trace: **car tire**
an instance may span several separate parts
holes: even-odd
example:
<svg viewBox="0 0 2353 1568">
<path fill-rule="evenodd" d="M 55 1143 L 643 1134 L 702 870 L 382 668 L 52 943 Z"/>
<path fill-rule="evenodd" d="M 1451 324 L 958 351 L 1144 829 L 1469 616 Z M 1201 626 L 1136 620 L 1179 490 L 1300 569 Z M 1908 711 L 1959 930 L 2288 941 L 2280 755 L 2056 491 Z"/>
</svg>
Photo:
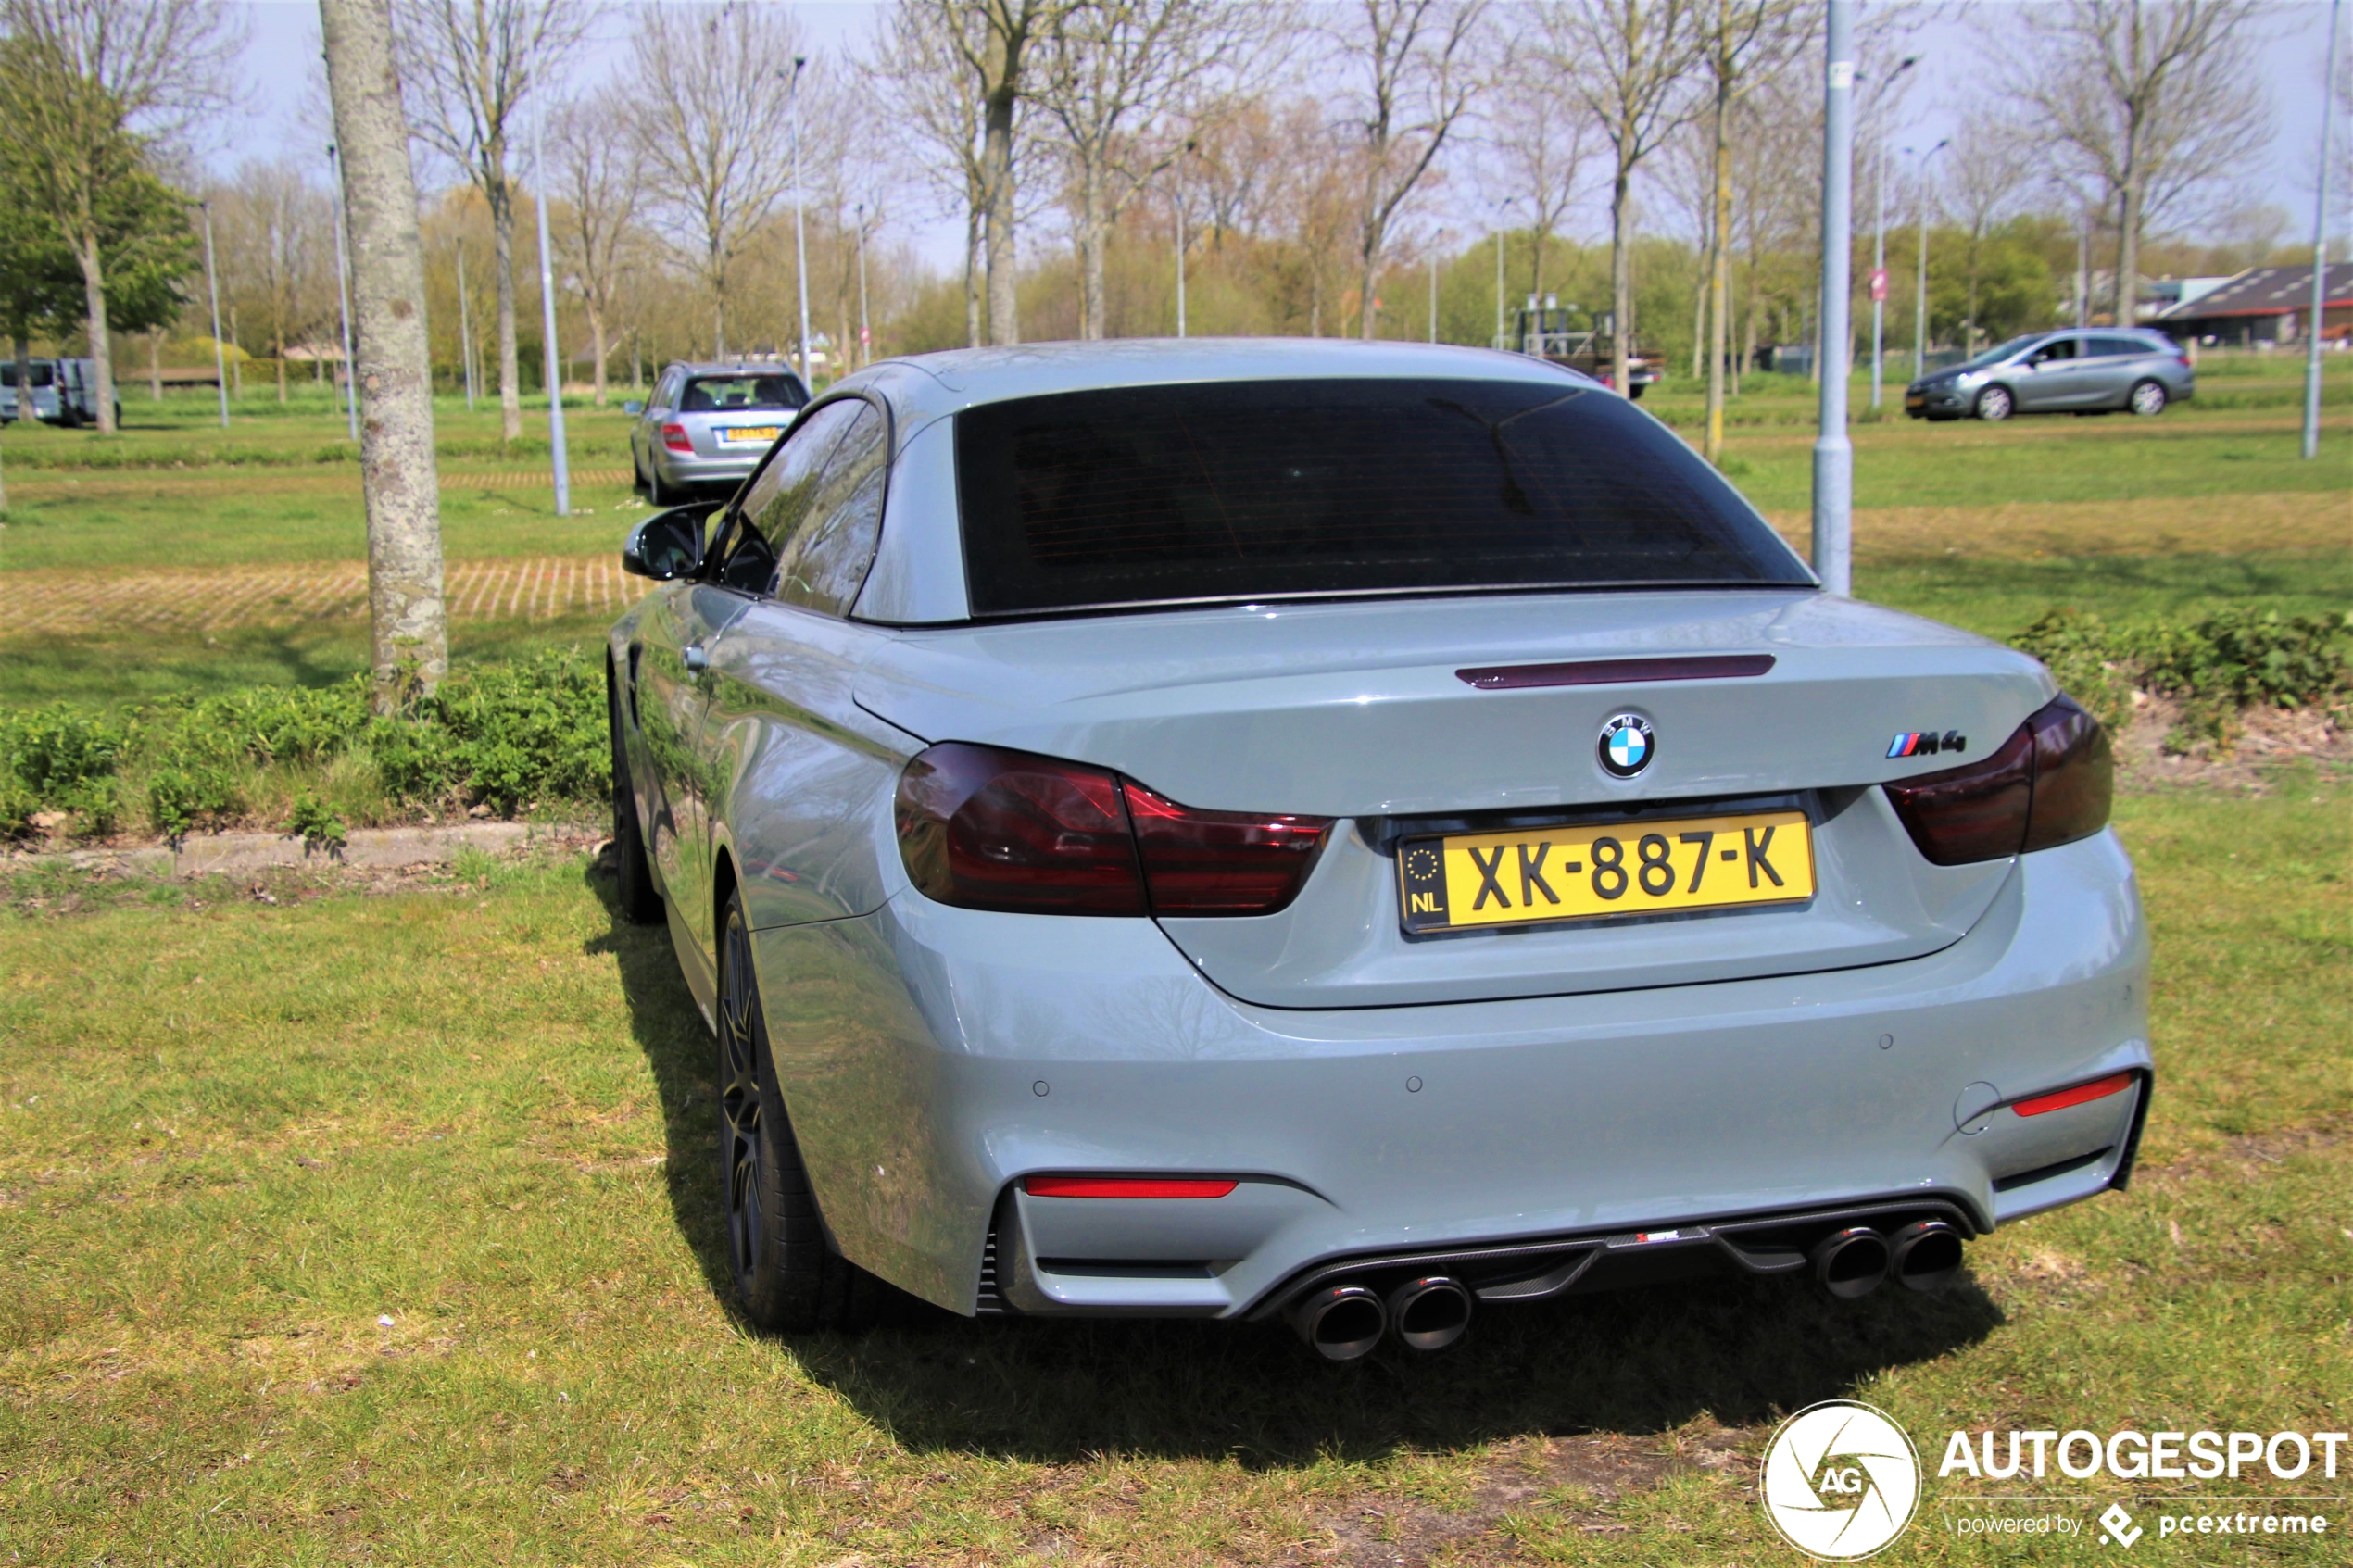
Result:
<svg viewBox="0 0 2353 1568">
<path fill-rule="evenodd" d="M 617 679 L 610 688 L 609 726 L 610 734 L 613 839 L 618 901 L 622 914 L 634 924 L 648 925 L 661 923 L 666 917 L 662 895 L 654 884 L 638 814 L 623 737 L 619 684 Z"/>
<path fill-rule="evenodd" d="M 683 493 L 679 487 L 665 484 L 657 464 L 648 470 L 647 483 L 647 498 L 653 507 L 661 508 L 679 504 L 683 497 Z"/>
<path fill-rule="evenodd" d="M 1972 411 L 1978 420 L 1988 422 L 1997 422 L 2008 419 L 2015 410 L 2014 399 L 2007 388 L 1998 385 L 1989 385 L 1982 390 L 1975 401 Z"/>
<path fill-rule="evenodd" d="M 723 917 L 716 1007 L 723 1221 L 738 1305 L 747 1320 L 762 1330 L 793 1333 L 851 1329 L 872 1322 L 879 1302 L 878 1282 L 833 1250 L 827 1239 L 812 1185 L 799 1155 L 774 1072 L 740 894 L 731 891 Z"/>
<path fill-rule="evenodd" d="M 2163 412 L 2171 399 L 2162 383 L 2145 379 L 2135 383 L 2128 395 L 2127 406 L 2134 415 L 2142 417 L 2154 417 Z"/>
</svg>

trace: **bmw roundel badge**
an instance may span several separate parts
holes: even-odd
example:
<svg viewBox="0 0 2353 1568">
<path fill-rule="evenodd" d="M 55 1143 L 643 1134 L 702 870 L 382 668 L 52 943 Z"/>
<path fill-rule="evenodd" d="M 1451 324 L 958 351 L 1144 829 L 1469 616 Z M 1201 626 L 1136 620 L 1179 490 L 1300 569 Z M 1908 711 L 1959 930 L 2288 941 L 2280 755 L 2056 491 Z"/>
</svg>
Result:
<svg viewBox="0 0 2353 1568">
<path fill-rule="evenodd" d="M 1597 750 L 1598 761 L 1604 771 L 1614 778 L 1629 779 L 1642 772 L 1655 756 L 1655 744 L 1652 724 L 1638 713 L 1625 712 L 1611 716 L 1602 726 Z"/>
</svg>

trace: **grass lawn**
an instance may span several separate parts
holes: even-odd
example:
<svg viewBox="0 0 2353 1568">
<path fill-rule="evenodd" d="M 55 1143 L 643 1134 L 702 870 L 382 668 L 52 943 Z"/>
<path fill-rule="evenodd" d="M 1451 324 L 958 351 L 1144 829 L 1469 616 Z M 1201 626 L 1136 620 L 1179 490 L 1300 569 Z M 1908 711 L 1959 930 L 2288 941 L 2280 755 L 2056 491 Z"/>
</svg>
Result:
<svg viewBox="0 0 2353 1568">
<path fill-rule="evenodd" d="M 1931 1451 L 1952 1427 L 2337 1429 L 2353 1400 L 2353 1173 L 2347 795 L 2306 776 L 2255 802 L 2177 795 L 2120 802 L 2158 941 L 2153 1021 L 2162 1084 L 2133 1190 L 2009 1227 L 1973 1249 L 1971 1284 L 1939 1299 L 1888 1293 L 1840 1311 L 1783 1282 L 1675 1288 L 1491 1311 L 1447 1355 L 1324 1368 L 1280 1332 L 1199 1324 L 968 1323 L 918 1311 L 863 1338 L 759 1336 L 729 1313 L 715 1210 L 711 1047 L 660 936 L 618 922 L 606 881 L 578 864 L 466 873 L 393 897 L 177 886 L 108 893 L 19 878 L 0 939 L 0 1542 L 24 1561 L 833 1563 L 1102 1562 L 1784 1562 L 1753 1496 L 1754 1463 L 1780 1412 L 1844 1395 L 1886 1407 Z M 1919 1519 L 1886 1560 L 1992 1561 L 2016 1549 L 1950 1533 L 1976 1486 L 1930 1480 Z M 2232 1561 L 2342 1562 L 2340 1547 L 2273 1537 L 2237 1547 Z M 2212 1561 L 2152 1531 L 2137 1561 Z M 2107 1560 L 2082 1541 L 2035 1543 L 2034 1561 Z M 2353 1491 L 2264 1481 L 2232 1491 Z"/>
</svg>

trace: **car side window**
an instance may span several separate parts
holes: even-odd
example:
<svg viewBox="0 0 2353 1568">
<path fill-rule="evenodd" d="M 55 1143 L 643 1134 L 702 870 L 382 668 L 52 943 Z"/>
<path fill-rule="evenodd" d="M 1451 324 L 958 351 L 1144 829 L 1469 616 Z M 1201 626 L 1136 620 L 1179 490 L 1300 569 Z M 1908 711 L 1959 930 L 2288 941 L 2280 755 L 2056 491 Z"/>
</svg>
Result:
<svg viewBox="0 0 2353 1568">
<path fill-rule="evenodd" d="M 732 513 L 716 548 L 712 580 L 743 592 L 756 594 L 771 591 L 779 555 L 792 545 L 834 448 L 868 405 L 855 398 L 827 405 L 799 420 L 768 458 Z"/>
<path fill-rule="evenodd" d="M 2043 364 L 2069 361 L 2076 358 L 2077 350 L 2077 340 L 2062 338 L 2045 345 L 2033 354 L 2032 363 Z"/>
<path fill-rule="evenodd" d="M 2092 340 L 2092 350 L 2095 355 L 2105 358 L 2141 357 L 2152 354 L 2156 351 L 2149 345 L 2138 340 L 2118 337 L 2104 337 Z"/>
<path fill-rule="evenodd" d="M 814 495 L 795 546 L 782 553 L 776 596 L 783 601 L 833 616 L 846 616 L 871 566 L 877 546 L 888 458 L 888 421 L 880 408 L 869 404 L 837 445 Z"/>
</svg>

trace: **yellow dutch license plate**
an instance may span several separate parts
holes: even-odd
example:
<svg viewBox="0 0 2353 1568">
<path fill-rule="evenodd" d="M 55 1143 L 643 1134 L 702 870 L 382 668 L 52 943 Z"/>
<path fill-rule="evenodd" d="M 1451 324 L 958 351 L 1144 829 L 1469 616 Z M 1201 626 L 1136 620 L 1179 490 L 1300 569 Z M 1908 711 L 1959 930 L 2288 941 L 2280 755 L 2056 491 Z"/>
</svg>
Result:
<svg viewBox="0 0 2353 1568">
<path fill-rule="evenodd" d="M 732 445 L 756 444 L 764 445 L 774 442 L 780 433 L 780 427 L 730 427 L 720 432 L 723 441 Z"/>
<path fill-rule="evenodd" d="M 1414 839 L 1400 846 L 1401 904 L 1405 929 L 1425 932 L 1528 922 L 1607 919 L 1665 912 L 1805 901 L 1815 894 L 1815 876 L 1808 820 L 1802 811 L 1775 811 L 1711 817 L 1591 823 Z"/>
</svg>

